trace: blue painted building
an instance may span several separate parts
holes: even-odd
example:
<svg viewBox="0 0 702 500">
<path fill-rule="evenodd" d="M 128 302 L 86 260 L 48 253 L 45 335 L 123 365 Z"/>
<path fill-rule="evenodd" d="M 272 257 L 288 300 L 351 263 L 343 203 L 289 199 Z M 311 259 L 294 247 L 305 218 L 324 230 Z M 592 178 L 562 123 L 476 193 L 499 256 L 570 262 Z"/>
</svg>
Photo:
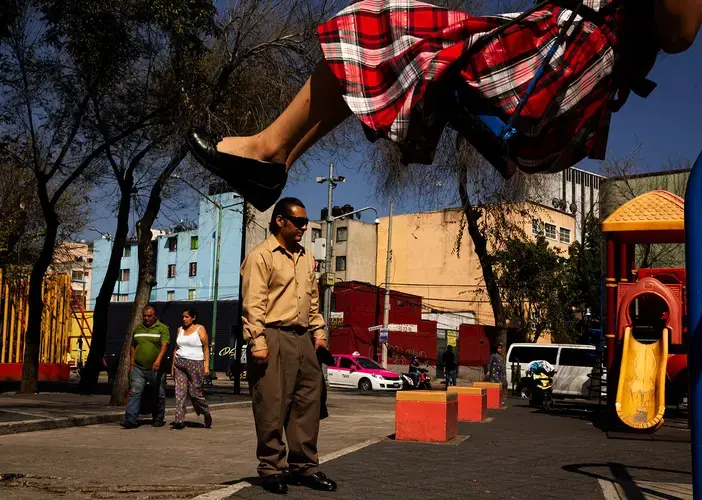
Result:
<svg viewBox="0 0 702 500">
<path fill-rule="evenodd" d="M 154 238 L 154 252 L 157 284 L 152 291 L 151 301 L 196 300 L 212 300 L 214 292 L 216 246 L 219 209 L 206 198 L 200 201 L 197 229 L 182 230 L 161 234 Z M 222 229 L 220 251 L 219 300 L 238 299 L 242 228 L 242 199 L 232 192 L 211 195 L 210 199 L 222 206 Z M 138 276 L 137 242 L 128 242 L 122 258 L 119 281 L 115 284 L 112 301 L 132 302 L 135 296 Z M 95 241 L 91 293 L 88 308 L 92 309 L 104 277 L 113 242 L 107 237 Z"/>
</svg>

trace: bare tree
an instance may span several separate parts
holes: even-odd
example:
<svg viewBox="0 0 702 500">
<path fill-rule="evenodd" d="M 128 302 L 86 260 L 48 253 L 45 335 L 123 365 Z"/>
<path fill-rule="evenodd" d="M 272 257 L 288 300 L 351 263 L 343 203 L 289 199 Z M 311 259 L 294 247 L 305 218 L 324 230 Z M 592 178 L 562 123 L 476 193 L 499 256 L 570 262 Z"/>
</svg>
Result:
<svg viewBox="0 0 702 500">
<path fill-rule="evenodd" d="M 91 34 L 78 31 L 72 39 L 66 36 L 66 26 L 57 21 L 57 10 L 79 8 L 93 12 L 75 2 L 43 2 L 28 0 L 13 0 L 17 12 L 0 47 L 5 66 L 1 83 L 3 113 L 5 118 L 2 129 L 5 155 L 11 157 L 14 164 L 26 169 L 34 176 L 36 194 L 44 221 L 45 232 L 38 257 L 32 268 L 29 295 L 29 322 L 26 335 L 21 392 L 35 392 L 37 387 L 42 310 L 42 280 L 51 262 L 61 226 L 59 207 L 72 190 L 79 192 L 86 190 L 84 173 L 105 153 L 109 144 L 87 133 L 86 124 L 92 111 L 91 96 L 107 93 L 122 73 L 122 64 L 129 55 L 129 41 L 110 30 L 120 23 L 118 15 L 94 20 Z M 144 126 L 150 116 L 135 123 L 128 123 L 113 140 L 119 140 Z"/>
<path fill-rule="evenodd" d="M 640 154 L 643 145 L 639 143 L 632 153 L 622 158 L 613 158 L 603 163 L 603 168 L 608 177 L 601 192 L 602 219 L 606 218 L 617 208 L 627 202 L 645 193 L 655 190 L 664 190 L 684 198 L 691 167 L 690 161 L 684 158 L 673 157 L 656 172 L 642 166 L 644 161 Z M 641 268 L 658 267 L 677 267 L 684 266 L 684 244 L 644 244 L 637 246 L 636 255 L 637 267 Z"/>
<path fill-rule="evenodd" d="M 139 279 L 129 329 L 126 333 L 111 400 L 112 405 L 123 404 L 128 387 L 129 355 L 133 330 L 141 320 L 141 311 L 148 301 L 152 288 L 156 284 L 151 243 L 151 229 L 160 211 L 169 180 L 186 156 L 187 149 L 180 139 L 185 131 L 183 126 L 193 122 L 205 123 L 223 135 L 239 135 L 257 132 L 278 116 L 307 77 L 319 57 L 316 39 L 316 26 L 342 5 L 340 1 L 297 0 L 293 2 L 244 0 L 232 4 L 217 24 L 216 36 L 204 43 L 201 51 L 194 53 L 179 49 L 174 50 L 181 56 L 176 60 L 170 59 L 164 70 L 163 88 L 182 92 L 176 119 L 169 137 L 171 154 L 151 188 L 145 210 L 137 224 L 139 248 Z"/>
</svg>

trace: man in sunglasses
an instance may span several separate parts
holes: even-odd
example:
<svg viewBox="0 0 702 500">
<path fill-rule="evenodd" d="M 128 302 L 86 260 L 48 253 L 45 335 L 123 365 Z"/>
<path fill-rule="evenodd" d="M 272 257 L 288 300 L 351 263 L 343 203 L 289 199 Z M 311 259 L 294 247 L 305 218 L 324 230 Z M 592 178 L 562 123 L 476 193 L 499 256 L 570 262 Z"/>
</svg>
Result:
<svg viewBox="0 0 702 500">
<path fill-rule="evenodd" d="M 252 389 L 254 419 L 256 423 L 258 470 L 263 488 L 274 493 L 283 494 L 287 492 L 287 483 L 304 485 L 317 490 L 336 491 L 336 484 L 319 471 L 317 449 L 323 377 L 315 352 L 320 347 L 326 347 L 323 319 L 319 312 L 319 298 L 314 269 L 314 259 L 300 244 L 309 222 L 304 204 L 296 198 L 283 198 L 275 205 L 270 224 L 271 236 L 248 255 L 241 268 L 243 305 L 243 331 L 250 350 L 247 373 Z M 283 429 L 287 437 L 288 445 L 287 461 L 289 476 L 284 479 L 286 448 L 282 439 Z"/>
</svg>

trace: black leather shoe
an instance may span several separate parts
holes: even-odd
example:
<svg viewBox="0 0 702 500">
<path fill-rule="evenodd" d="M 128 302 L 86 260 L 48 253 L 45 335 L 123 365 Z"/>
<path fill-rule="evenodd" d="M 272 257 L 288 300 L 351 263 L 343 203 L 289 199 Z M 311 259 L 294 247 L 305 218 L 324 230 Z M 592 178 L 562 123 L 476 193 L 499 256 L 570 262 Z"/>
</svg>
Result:
<svg viewBox="0 0 702 500">
<path fill-rule="evenodd" d="M 154 427 L 155 427 L 159 428 L 164 426 L 165 424 L 166 423 L 162 420 L 153 420 L 152 425 Z"/>
<path fill-rule="evenodd" d="M 291 474 L 289 482 L 292 484 L 296 484 L 308 487 L 316 490 L 332 492 L 337 490 L 337 486 L 335 482 L 327 477 L 324 473 L 318 472 L 310 475 Z"/>
<path fill-rule="evenodd" d="M 287 494 L 288 490 L 286 483 L 283 480 L 282 476 L 278 474 L 274 474 L 269 476 L 263 477 L 260 484 L 267 491 L 276 494 Z"/>
<path fill-rule="evenodd" d="M 120 423 L 120 426 L 126 429 L 134 429 L 139 427 L 139 425 L 137 422 L 130 420 L 125 420 Z"/>
<path fill-rule="evenodd" d="M 172 430 L 181 430 L 185 428 L 185 424 L 182 422 L 173 422 L 172 425 Z"/>
<path fill-rule="evenodd" d="M 196 160 L 204 167 L 225 181 L 259 211 L 265 211 L 269 208 L 278 200 L 287 181 L 287 174 L 285 165 L 246 158 L 219 152 L 216 148 L 218 141 L 202 129 L 191 129 L 188 133 L 186 139 L 191 152 Z"/>
</svg>

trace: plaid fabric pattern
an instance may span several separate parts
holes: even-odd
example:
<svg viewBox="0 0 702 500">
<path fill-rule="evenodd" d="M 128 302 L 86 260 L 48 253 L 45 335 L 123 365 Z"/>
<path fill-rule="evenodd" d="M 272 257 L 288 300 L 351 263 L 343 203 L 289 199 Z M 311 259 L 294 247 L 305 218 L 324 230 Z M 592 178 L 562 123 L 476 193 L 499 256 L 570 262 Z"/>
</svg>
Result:
<svg viewBox="0 0 702 500">
<path fill-rule="evenodd" d="M 364 126 L 371 139 L 383 137 L 398 143 L 403 150 L 405 163 L 430 163 L 439 138 L 449 119 L 447 109 L 453 105 L 450 96 L 458 86 L 468 93 L 475 108 L 506 120 L 511 116 L 562 27 L 572 14 L 571 10 L 549 3 L 471 52 L 475 43 L 519 14 L 511 14 L 477 17 L 412 0 L 360 0 L 352 4 L 318 28 L 323 54 L 331 70 L 339 80 L 345 101 Z M 518 133 L 509 158 L 525 171 L 541 171 L 551 168 L 566 168 L 586 156 L 603 158 L 609 126 L 608 103 L 617 91 L 614 75 L 617 54 L 619 14 L 609 0 L 584 0 L 584 6 L 600 14 L 577 16 L 516 122 Z"/>
</svg>

